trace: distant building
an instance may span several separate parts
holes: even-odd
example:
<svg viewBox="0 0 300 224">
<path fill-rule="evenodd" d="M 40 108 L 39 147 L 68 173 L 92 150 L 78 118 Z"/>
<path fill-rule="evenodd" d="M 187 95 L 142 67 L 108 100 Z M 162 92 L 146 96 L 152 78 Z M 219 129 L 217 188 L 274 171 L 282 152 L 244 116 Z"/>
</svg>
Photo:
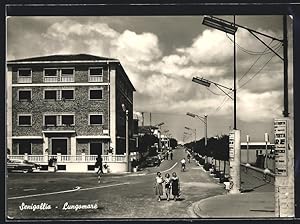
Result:
<svg viewBox="0 0 300 224">
<path fill-rule="evenodd" d="M 59 169 L 74 172 L 84 172 L 92 169 L 97 156 L 102 156 L 104 162 L 108 163 L 112 172 L 123 172 L 125 168 L 125 113 L 122 109 L 123 103 L 129 112 L 129 135 L 131 140 L 133 133 L 133 93 L 135 89 L 119 61 L 115 59 L 83 54 L 76 55 L 55 55 L 8 61 L 7 66 L 6 84 L 7 139 L 7 146 L 10 150 L 10 158 L 25 158 L 31 161 L 46 165 L 49 159 L 55 156 L 58 160 Z"/>
<path fill-rule="evenodd" d="M 248 143 L 249 153 L 249 163 L 255 163 L 258 156 L 260 155 L 264 155 L 265 153 L 266 147 L 266 143 L 264 142 L 250 142 Z M 247 161 L 247 143 L 243 142 L 241 144 L 241 161 L 242 163 L 246 163 Z M 273 154 L 274 150 L 274 144 L 269 142 L 267 144 L 268 154 Z"/>
</svg>

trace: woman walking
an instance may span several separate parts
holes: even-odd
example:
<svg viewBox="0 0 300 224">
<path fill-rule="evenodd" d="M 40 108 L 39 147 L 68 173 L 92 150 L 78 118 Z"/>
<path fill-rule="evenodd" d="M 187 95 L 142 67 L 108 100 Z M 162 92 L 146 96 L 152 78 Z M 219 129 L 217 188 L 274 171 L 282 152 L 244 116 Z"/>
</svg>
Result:
<svg viewBox="0 0 300 224">
<path fill-rule="evenodd" d="M 179 197 L 180 189 L 179 179 L 175 171 L 174 173 L 173 171 L 171 181 L 172 194 L 174 198 L 175 202 Z"/>
<path fill-rule="evenodd" d="M 170 199 L 171 187 L 171 180 L 170 175 L 171 174 L 167 173 L 165 175 L 165 192 L 167 197 L 167 201 L 171 200 Z"/>
<path fill-rule="evenodd" d="M 154 189 L 155 187 L 155 193 L 157 197 L 157 200 L 160 201 L 161 201 L 161 197 L 163 194 L 163 184 L 164 180 L 163 177 L 162 177 L 160 172 L 157 172 L 157 175 L 155 180 L 155 184 Z"/>
</svg>

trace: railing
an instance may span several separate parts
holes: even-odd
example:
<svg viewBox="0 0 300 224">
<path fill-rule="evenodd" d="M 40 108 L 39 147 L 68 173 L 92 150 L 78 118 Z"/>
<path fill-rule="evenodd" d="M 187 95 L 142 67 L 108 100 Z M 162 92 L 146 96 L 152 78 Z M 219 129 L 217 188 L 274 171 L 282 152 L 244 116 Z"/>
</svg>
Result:
<svg viewBox="0 0 300 224">
<path fill-rule="evenodd" d="M 54 83 L 59 82 L 74 82 L 74 75 L 61 75 L 63 76 L 58 77 L 60 76 L 51 76 L 53 77 L 47 76 L 49 77 L 45 76 L 44 78 L 44 82 L 51 82 L 49 83 L 56 82 Z"/>
<path fill-rule="evenodd" d="M 58 77 L 57 76 L 53 77 L 55 76 L 50 77 L 46 77 L 48 76 L 44 77 L 44 82 L 58 82 Z"/>
<path fill-rule="evenodd" d="M 103 76 L 89 76 L 88 81 L 91 82 L 102 82 L 103 80 Z"/>
<path fill-rule="evenodd" d="M 25 77 L 19 76 L 18 79 L 18 83 L 32 83 L 32 77 Z"/>
<path fill-rule="evenodd" d="M 56 158 L 58 163 L 61 162 L 65 163 L 74 162 L 88 162 L 95 163 L 98 156 L 96 155 L 87 155 L 83 154 L 79 155 L 59 155 L 61 154 L 53 155 L 28 155 L 24 154 L 26 155 L 8 155 L 9 160 L 10 159 L 29 160 L 27 161 L 38 163 L 47 162 L 52 158 Z M 126 162 L 126 156 L 124 155 L 102 155 L 103 162 Z"/>
<path fill-rule="evenodd" d="M 61 75 L 61 80 L 59 81 L 64 82 L 74 82 L 74 75 L 63 75 L 62 77 Z"/>
</svg>

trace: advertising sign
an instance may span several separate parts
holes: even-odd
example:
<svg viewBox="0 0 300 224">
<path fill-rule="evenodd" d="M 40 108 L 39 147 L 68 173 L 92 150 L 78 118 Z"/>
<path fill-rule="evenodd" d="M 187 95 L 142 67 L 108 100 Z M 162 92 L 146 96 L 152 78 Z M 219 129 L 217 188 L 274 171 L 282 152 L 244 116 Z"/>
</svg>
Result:
<svg viewBox="0 0 300 224">
<path fill-rule="evenodd" d="M 287 176 L 287 120 L 280 119 L 276 119 L 274 120 L 275 148 L 275 174 L 279 176 Z"/>
<path fill-rule="evenodd" d="M 234 132 L 230 132 L 229 135 L 229 158 L 232 158 L 233 160 L 234 156 L 234 145 L 235 137 Z"/>
</svg>

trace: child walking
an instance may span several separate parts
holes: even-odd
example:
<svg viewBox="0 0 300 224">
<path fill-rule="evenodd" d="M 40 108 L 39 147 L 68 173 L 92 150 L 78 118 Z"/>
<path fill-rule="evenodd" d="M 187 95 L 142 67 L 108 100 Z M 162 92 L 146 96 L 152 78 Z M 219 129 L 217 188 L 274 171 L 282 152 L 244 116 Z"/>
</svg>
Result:
<svg viewBox="0 0 300 224">
<path fill-rule="evenodd" d="M 166 173 L 165 176 L 165 181 L 164 179 L 165 183 L 165 192 L 167 197 L 167 201 L 168 201 L 170 200 L 171 182 L 170 174 L 168 173 Z"/>
<path fill-rule="evenodd" d="M 175 171 L 174 173 L 173 171 L 171 180 L 172 194 L 173 196 L 175 201 L 179 198 L 180 188 L 179 179 Z"/>
<path fill-rule="evenodd" d="M 157 175 L 155 181 L 155 193 L 157 197 L 157 200 L 160 201 L 161 201 L 161 197 L 163 194 L 163 184 L 164 180 L 163 177 L 162 177 L 160 172 L 157 172 Z"/>
</svg>

